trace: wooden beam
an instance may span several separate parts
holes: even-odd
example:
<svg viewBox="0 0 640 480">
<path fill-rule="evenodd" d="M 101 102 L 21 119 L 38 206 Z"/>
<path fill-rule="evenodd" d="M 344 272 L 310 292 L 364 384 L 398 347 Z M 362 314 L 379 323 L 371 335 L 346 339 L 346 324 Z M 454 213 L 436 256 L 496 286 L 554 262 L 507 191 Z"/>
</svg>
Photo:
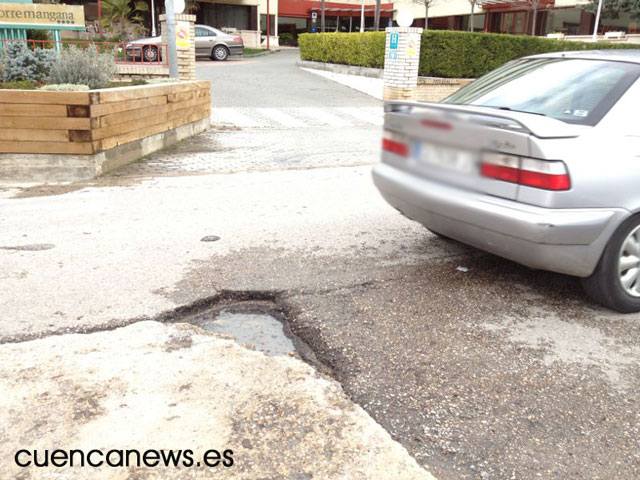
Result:
<svg viewBox="0 0 640 480">
<path fill-rule="evenodd" d="M 48 117 L 28 117 L 6 116 L 0 116 L 0 128 L 42 129 L 53 130 L 63 130 L 74 129 L 81 130 L 85 129 L 87 130 L 91 129 L 91 118 L 70 118 Z"/>
<path fill-rule="evenodd" d="M 4 103 L 13 104 L 35 104 L 58 105 L 89 105 L 89 92 L 62 92 L 23 90 L 0 90 L 0 104 Z"/>
<path fill-rule="evenodd" d="M 14 141 L 18 143 L 25 141 L 65 142 L 69 142 L 69 135 L 67 130 L 34 129 L 24 129 L 2 128 L 0 131 L 0 140 L 9 141 Z"/>
<path fill-rule="evenodd" d="M 51 117 L 67 117 L 67 107 L 64 105 L 45 105 L 23 104 L 4 104 L 0 103 L 0 116 L 31 117 L 38 117 L 42 116 Z"/>
</svg>

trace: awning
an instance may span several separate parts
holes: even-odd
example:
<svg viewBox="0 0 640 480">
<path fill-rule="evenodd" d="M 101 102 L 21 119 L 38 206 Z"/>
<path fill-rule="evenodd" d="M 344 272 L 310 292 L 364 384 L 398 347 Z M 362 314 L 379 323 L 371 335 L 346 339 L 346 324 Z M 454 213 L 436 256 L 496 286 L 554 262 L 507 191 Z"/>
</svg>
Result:
<svg viewBox="0 0 640 480">
<path fill-rule="evenodd" d="M 361 12 L 361 8 L 325 8 L 325 12 L 349 12 L 356 13 Z M 396 9 L 384 9 L 380 9 L 381 14 L 384 13 L 393 13 Z M 364 10 L 366 12 L 375 12 L 375 7 L 365 7 Z M 314 11 L 321 11 L 321 8 L 313 7 L 309 10 Z"/>
</svg>

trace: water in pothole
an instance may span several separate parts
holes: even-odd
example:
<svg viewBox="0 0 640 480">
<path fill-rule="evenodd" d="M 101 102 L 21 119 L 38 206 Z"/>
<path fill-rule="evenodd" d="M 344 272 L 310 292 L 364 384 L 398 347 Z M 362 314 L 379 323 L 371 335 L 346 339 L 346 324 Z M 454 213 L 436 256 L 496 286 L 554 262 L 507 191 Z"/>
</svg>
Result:
<svg viewBox="0 0 640 480">
<path fill-rule="evenodd" d="M 233 336 L 240 342 L 248 344 L 269 355 L 287 355 L 296 349 L 293 343 L 284 333 L 283 324 L 271 315 L 262 313 L 235 313 L 222 311 L 215 317 L 200 324 L 203 329 Z"/>
</svg>

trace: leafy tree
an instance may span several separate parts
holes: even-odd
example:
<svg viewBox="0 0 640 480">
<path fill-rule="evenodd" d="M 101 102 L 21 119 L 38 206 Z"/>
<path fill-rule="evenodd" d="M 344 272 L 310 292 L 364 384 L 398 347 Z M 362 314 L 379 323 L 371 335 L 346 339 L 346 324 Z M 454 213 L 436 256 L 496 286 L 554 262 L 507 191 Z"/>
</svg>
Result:
<svg viewBox="0 0 640 480">
<path fill-rule="evenodd" d="M 380 23 L 381 5 L 381 0 L 376 0 L 374 14 L 374 31 L 378 31 L 380 27 Z"/>
<path fill-rule="evenodd" d="M 416 4 L 423 6 L 425 9 L 425 21 L 424 30 L 428 30 L 428 20 L 429 8 L 437 3 L 438 0 L 412 0 L 413 3 Z"/>
<path fill-rule="evenodd" d="M 148 4 L 142 0 L 136 0 L 132 9 L 129 0 L 102 0 L 102 13 L 101 24 L 104 29 L 110 31 L 120 37 L 130 39 L 143 34 L 145 29 L 142 25 L 143 19 L 141 13 L 149 10 Z"/>
<path fill-rule="evenodd" d="M 474 31 L 474 15 L 475 7 L 481 4 L 481 0 L 468 0 L 469 3 L 471 7 L 471 12 L 469 22 L 469 31 L 472 32 Z"/>
<path fill-rule="evenodd" d="M 640 19 L 640 0 L 604 0 L 601 13 L 602 17 L 612 19 L 617 19 L 622 12 L 630 14 L 632 18 L 636 20 Z M 591 12 L 596 13 L 598 5 L 598 0 L 591 0 L 585 9 Z"/>
</svg>

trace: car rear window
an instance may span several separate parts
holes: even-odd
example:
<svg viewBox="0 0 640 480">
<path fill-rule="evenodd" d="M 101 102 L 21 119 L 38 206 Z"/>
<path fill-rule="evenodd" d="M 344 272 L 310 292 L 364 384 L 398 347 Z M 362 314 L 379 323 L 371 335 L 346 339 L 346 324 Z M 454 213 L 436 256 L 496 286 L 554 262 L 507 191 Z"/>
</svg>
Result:
<svg viewBox="0 0 640 480">
<path fill-rule="evenodd" d="M 578 59 L 548 58 L 522 59 L 511 62 L 482 77 L 444 100 L 443 103 L 476 105 L 545 115 L 569 123 L 585 125 L 595 125 L 603 117 L 622 95 L 640 77 L 640 65 L 622 62 Z"/>
</svg>

